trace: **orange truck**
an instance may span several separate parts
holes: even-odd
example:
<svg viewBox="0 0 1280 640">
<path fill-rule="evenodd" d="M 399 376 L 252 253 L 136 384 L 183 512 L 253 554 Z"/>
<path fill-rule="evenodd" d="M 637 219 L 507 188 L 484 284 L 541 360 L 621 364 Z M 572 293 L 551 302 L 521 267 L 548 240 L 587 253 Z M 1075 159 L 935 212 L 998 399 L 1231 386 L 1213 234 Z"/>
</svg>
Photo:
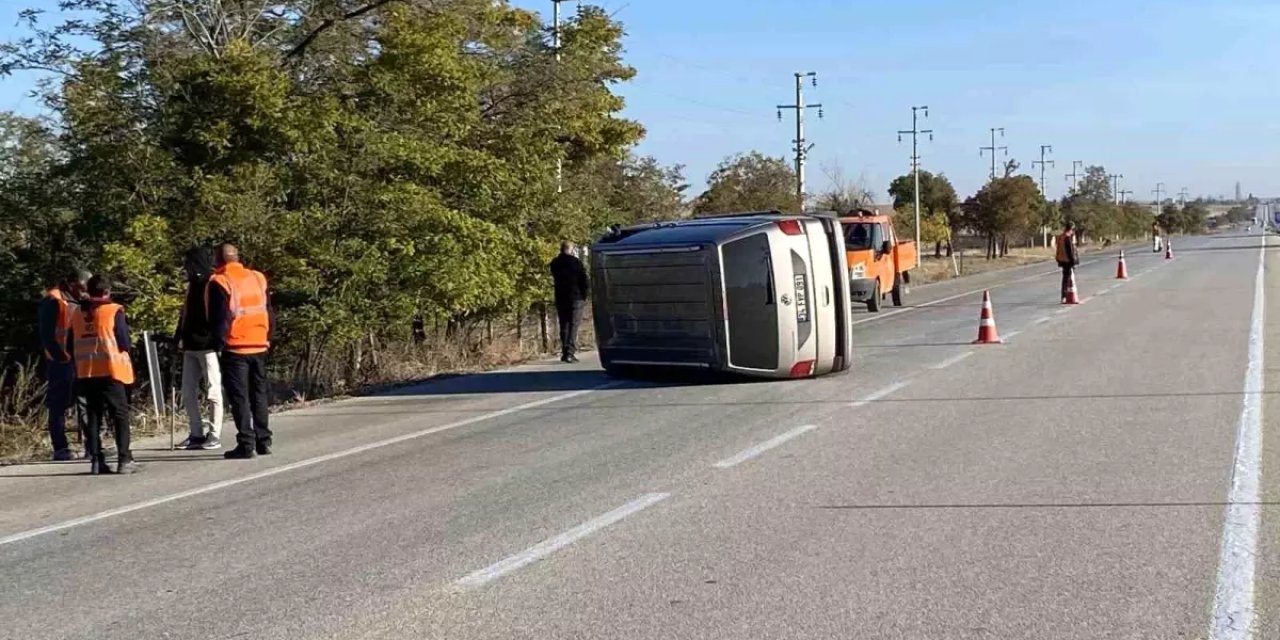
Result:
<svg viewBox="0 0 1280 640">
<path fill-rule="evenodd" d="M 918 249 L 914 241 L 903 241 L 897 237 L 890 217 L 864 209 L 857 209 L 839 218 L 844 231 L 847 257 L 851 281 L 850 292 L 853 303 L 865 302 L 870 312 L 879 312 L 885 297 L 890 297 L 894 306 L 902 306 L 907 287 L 910 283 L 910 270 L 918 265 Z"/>
</svg>

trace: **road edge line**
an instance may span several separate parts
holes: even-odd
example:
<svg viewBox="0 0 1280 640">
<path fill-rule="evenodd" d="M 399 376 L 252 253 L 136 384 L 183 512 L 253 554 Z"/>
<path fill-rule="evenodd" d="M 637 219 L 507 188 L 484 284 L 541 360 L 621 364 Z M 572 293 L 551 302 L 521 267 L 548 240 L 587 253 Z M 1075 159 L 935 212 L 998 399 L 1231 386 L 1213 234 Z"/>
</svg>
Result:
<svg viewBox="0 0 1280 640">
<path fill-rule="evenodd" d="M 1258 502 L 1261 472 L 1262 418 L 1265 300 L 1264 274 L 1267 242 L 1264 236 L 1260 247 L 1249 336 L 1248 362 L 1243 388 L 1243 397 L 1233 461 L 1233 469 L 1225 514 L 1212 617 L 1210 623 L 1209 640 L 1245 640 L 1252 638 L 1255 615 L 1255 590 L 1256 558 L 1261 508 Z"/>
</svg>

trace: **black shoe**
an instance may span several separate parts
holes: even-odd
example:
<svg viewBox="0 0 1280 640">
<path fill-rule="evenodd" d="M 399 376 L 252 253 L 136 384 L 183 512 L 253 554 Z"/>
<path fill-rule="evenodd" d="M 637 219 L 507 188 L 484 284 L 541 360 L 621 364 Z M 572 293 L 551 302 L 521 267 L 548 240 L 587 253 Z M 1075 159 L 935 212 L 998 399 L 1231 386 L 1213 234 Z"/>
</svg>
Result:
<svg viewBox="0 0 1280 640">
<path fill-rule="evenodd" d="M 104 457 L 91 457 L 90 462 L 91 466 L 90 475 L 106 475 L 115 473 L 110 466 Z"/>
<path fill-rule="evenodd" d="M 51 460 L 60 462 L 73 460 L 75 456 L 70 449 L 59 449 L 54 452 Z"/>
<path fill-rule="evenodd" d="M 258 443 L 255 447 L 256 454 L 264 456 L 271 455 L 272 453 L 271 445 L 269 444 Z"/>
<path fill-rule="evenodd" d="M 120 474 L 132 474 L 141 471 L 142 467 L 136 463 L 132 458 L 118 461 L 115 473 Z"/>
<path fill-rule="evenodd" d="M 237 445 L 236 447 L 224 453 L 224 459 L 251 459 L 255 457 L 255 451 L 241 445 Z"/>
<path fill-rule="evenodd" d="M 571 363 L 578 363 L 579 359 L 574 355 L 569 355 L 567 358 L 566 362 Z"/>
<path fill-rule="evenodd" d="M 563 356 L 559 360 L 563 363 L 567 363 L 571 362 L 570 357 L 569 355 L 561 355 Z"/>
<path fill-rule="evenodd" d="M 187 438 L 184 442 L 178 445 L 178 449 L 189 450 L 201 450 L 206 440 L 205 436 L 192 436 Z"/>
</svg>

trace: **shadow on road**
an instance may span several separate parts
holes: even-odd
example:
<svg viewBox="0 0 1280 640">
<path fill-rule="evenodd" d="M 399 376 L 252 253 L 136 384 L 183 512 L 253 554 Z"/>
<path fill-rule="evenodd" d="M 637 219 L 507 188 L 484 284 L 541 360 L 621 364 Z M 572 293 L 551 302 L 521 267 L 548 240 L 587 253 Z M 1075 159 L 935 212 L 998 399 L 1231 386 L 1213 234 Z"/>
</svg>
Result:
<svg viewBox="0 0 1280 640">
<path fill-rule="evenodd" d="M 757 381 L 731 378 L 702 371 L 682 369 L 640 369 L 623 378 L 614 378 L 599 370 L 566 369 L 562 370 L 520 370 L 472 374 L 432 380 L 387 391 L 367 397 L 420 397 L 477 394 L 492 394 L 534 392 L 567 392 L 596 389 L 608 385 L 612 389 L 693 386 L 725 384 L 751 384 Z"/>
</svg>

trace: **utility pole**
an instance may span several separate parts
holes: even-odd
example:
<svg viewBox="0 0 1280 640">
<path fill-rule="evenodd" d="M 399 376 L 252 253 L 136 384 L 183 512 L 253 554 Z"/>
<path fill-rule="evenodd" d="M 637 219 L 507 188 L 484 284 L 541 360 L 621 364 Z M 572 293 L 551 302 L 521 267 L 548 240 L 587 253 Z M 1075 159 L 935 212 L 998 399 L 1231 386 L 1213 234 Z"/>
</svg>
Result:
<svg viewBox="0 0 1280 640">
<path fill-rule="evenodd" d="M 991 162 L 990 177 L 993 181 L 996 176 L 996 151 L 1000 150 L 1004 151 L 1004 155 L 1007 156 L 1007 146 L 996 147 L 996 133 L 999 132 L 1001 138 L 1003 138 L 1006 130 L 1001 126 L 1000 128 L 991 128 L 991 145 L 987 147 L 980 147 L 980 157 L 982 157 L 984 151 L 991 151 Z"/>
<path fill-rule="evenodd" d="M 1123 204 L 1126 202 L 1126 197 L 1133 194 L 1133 190 L 1120 190 L 1118 193 L 1120 199 L 1120 203 Z"/>
<path fill-rule="evenodd" d="M 1045 173 L 1047 166 L 1054 166 L 1054 160 L 1046 160 L 1046 153 L 1052 153 L 1052 145 L 1040 145 L 1040 160 L 1032 162 L 1033 169 L 1038 164 L 1040 168 L 1040 188 L 1045 201 L 1046 212 L 1049 206 L 1047 194 L 1047 189 L 1045 181 Z M 1047 225 L 1042 225 L 1043 246 L 1048 248 L 1048 229 Z"/>
<path fill-rule="evenodd" d="M 561 39 L 560 35 L 561 13 L 561 3 L 577 0 L 551 0 L 553 5 L 553 46 L 555 61 L 559 63 L 561 56 Z M 563 167 L 563 159 L 558 157 L 556 163 L 556 179 L 557 193 L 562 193 Z"/>
<path fill-rule="evenodd" d="M 806 145 L 807 141 L 804 136 L 804 116 L 806 109 L 817 109 L 819 119 L 823 117 L 822 104 L 805 105 L 803 91 L 803 82 L 805 78 L 810 78 L 813 87 L 817 87 L 816 72 L 797 72 L 794 74 L 795 82 L 796 102 L 792 105 L 777 105 L 778 121 L 782 121 L 782 109 L 794 109 L 796 114 L 796 137 L 794 141 L 796 154 L 795 165 L 797 181 L 797 196 L 801 212 L 805 206 L 805 162 L 808 152 L 814 145 Z"/>
<path fill-rule="evenodd" d="M 1185 208 L 1186 204 L 1186 200 L 1189 193 L 1188 189 L 1186 187 L 1182 187 L 1179 193 L 1180 198 L 1181 206 Z"/>
<path fill-rule="evenodd" d="M 1109 174 L 1108 177 L 1112 180 L 1113 190 L 1113 203 L 1119 203 L 1119 189 L 1118 180 L 1124 177 L 1122 174 Z"/>
<path fill-rule="evenodd" d="M 1161 195 L 1164 191 L 1164 183 L 1160 182 L 1152 192 L 1155 196 L 1155 215 L 1160 215 L 1161 211 L 1162 200 Z"/>
<path fill-rule="evenodd" d="M 920 264 L 922 249 L 921 241 L 920 196 L 920 184 L 919 179 L 920 157 L 918 153 L 918 135 L 923 134 L 929 134 L 929 141 L 933 140 L 932 129 L 920 130 L 918 126 L 918 112 L 923 112 L 925 118 L 928 118 L 928 106 L 912 106 L 912 129 L 908 131 L 898 130 L 898 141 L 902 142 L 902 135 L 910 134 L 912 138 L 912 154 L 911 159 L 914 183 L 914 200 L 915 236 L 917 259 L 917 268 Z"/>
<path fill-rule="evenodd" d="M 1076 191 L 1078 178 L 1080 174 L 1077 173 L 1077 169 L 1083 167 L 1083 161 L 1077 161 L 1072 161 L 1072 172 L 1064 175 L 1064 178 L 1071 181 L 1071 192 L 1073 193 Z"/>
</svg>

